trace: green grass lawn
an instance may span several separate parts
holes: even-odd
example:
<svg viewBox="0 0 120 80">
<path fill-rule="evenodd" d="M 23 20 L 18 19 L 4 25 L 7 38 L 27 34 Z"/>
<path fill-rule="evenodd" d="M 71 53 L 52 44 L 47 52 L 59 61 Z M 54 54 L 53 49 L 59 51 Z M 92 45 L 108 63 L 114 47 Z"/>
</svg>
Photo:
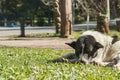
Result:
<svg viewBox="0 0 120 80">
<path fill-rule="evenodd" d="M 45 49 L 29 48 L 25 48 L 7 47 L 0 47 L 0 80 L 119 80 L 120 78 L 120 71 L 114 70 L 108 67 L 101 67 L 90 65 L 77 64 L 61 63 L 56 63 L 48 62 L 48 61 L 70 52 L 75 52 L 72 50 L 68 50 L 50 49 Z"/>
<path fill-rule="evenodd" d="M 47 38 L 54 39 L 67 39 L 65 38 L 60 38 L 60 34 L 52 33 L 44 33 L 40 34 L 33 34 L 25 35 L 27 36 L 23 38 L 31 38 L 36 39 L 34 38 L 41 39 L 49 39 Z M 119 40 L 120 40 L 120 32 L 114 31 L 116 30 L 111 30 L 109 34 L 108 35 L 112 36 L 117 35 Z M 73 31 L 74 40 L 75 39 L 77 39 L 82 33 L 83 32 L 84 32 L 84 30 L 82 31 Z M 21 37 L 15 36 L 11 36 L 7 39 L 9 40 L 13 40 L 22 39 Z"/>
<path fill-rule="evenodd" d="M 56 63 L 48 62 L 48 61 L 58 57 L 66 54 L 70 52 L 75 52 L 72 50 L 66 50 L 52 49 L 48 49 L 30 48 L 25 48 L 7 47 L 2 47 L 1 45 L 0 50 L 0 80 L 120 80 L 120 71 L 114 70 L 113 70 L 109 67 L 101 67 L 90 65 L 77 64 L 61 63 Z M 51 38 L 55 37 L 53 38 L 57 39 L 55 38 L 56 36 L 58 40 L 59 35 L 53 34 L 39 34 L 35 35 L 29 36 L 35 38 L 39 36 L 41 38 L 51 37 Z M 111 31 L 110 36 L 117 35 L 119 35 L 118 36 L 120 40 L 120 33 L 115 31 Z M 74 32 L 75 39 L 77 39 L 79 35 L 80 37 L 81 32 Z"/>
</svg>

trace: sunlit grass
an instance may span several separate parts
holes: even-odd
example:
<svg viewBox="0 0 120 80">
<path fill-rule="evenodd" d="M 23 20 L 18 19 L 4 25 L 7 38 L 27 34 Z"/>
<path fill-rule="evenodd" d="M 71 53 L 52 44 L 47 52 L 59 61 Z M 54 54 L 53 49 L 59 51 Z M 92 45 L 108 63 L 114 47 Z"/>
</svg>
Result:
<svg viewBox="0 0 120 80">
<path fill-rule="evenodd" d="M 115 35 L 118 36 L 119 41 L 120 39 L 120 32 L 113 30 L 112 29 L 108 35 L 113 36 Z"/>
<path fill-rule="evenodd" d="M 114 70 L 113 70 L 109 67 L 102 67 L 91 65 L 78 64 L 60 63 L 54 63 L 48 61 L 58 57 L 66 54 L 70 52 L 75 52 L 72 50 L 66 50 L 52 49 L 48 49 L 30 48 L 25 48 L 7 47 L 0 47 L 0 80 L 119 80 L 120 78 L 120 71 Z M 59 40 L 59 35 L 54 34 L 49 33 L 51 34 L 45 33 L 47 34 L 36 34 L 30 35 L 30 38 L 52 38 L 56 39 L 56 36 Z M 75 39 L 76 39 L 80 36 L 83 31 L 79 31 L 77 32 L 73 32 L 74 38 Z M 114 36 L 112 35 L 117 35 L 119 38 L 120 40 L 120 33 L 116 31 L 112 31 L 107 35 Z"/>
<path fill-rule="evenodd" d="M 60 37 L 60 34 L 52 33 L 43 33 L 41 34 L 32 34 L 25 36 L 27 37 L 34 38 L 38 37 L 36 38 L 47 38 L 45 37 L 50 38 Z"/>
<path fill-rule="evenodd" d="M 47 38 L 53 39 L 64 39 L 66 38 L 61 38 L 60 35 L 61 34 L 51 33 L 43 33 L 39 34 L 33 34 L 25 35 L 27 36 L 23 38 L 27 38 L 30 39 L 28 38 L 37 39 L 35 38 L 40 39 L 44 39 L 42 38 L 46 39 L 45 38 L 49 39 Z M 83 30 L 79 31 L 73 31 L 74 40 L 75 39 L 76 39 L 86 30 Z M 112 36 L 117 35 L 119 40 L 120 40 L 120 35 L 119 37 L 120 33 L 120 32 L 113 30 L 112 29 L 108 35 Z M 13 36 L 9 37 L 9 40 L 22 39 L 21 37 L 16 36 Z"/>
<path fill-rule="evenodd" d="M 0 47 L 0 80 L 119 80 L 120 78 L 120 71 L 114 70 L 108 67 L 101 67 L 90 65 L 77 64 L 61 63 L 56 63 L 48 62 L 48 61 L 58 57 L 66 54 L 70 52 L 73 52 L 73 50 L 68 50 L 50 49 L 25 48 L 7 47 Z"/>
</svg>

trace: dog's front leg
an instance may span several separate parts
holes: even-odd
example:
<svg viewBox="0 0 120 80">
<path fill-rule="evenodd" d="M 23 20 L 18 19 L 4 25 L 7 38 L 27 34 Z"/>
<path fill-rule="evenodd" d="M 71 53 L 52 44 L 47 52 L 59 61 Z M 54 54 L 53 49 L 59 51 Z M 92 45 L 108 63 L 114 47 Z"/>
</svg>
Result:
<svg viewBox="0 0 120 80">
<path fill-rule="evenodd" d="M 90 62 L 91 63 L 95 65 L 101 66 L 105 65 L 104 64 L 100 58 L 92 58 Z"/>
<path fill-rule="evenodd" d="M 52 62 L 69 62 L 74 63 L 77 59 L 76 55 L 74 54 L 76 53 L 69 53 L 61 57 L 59 57 L 57 58 L 52 60 Z"/>
</svg>

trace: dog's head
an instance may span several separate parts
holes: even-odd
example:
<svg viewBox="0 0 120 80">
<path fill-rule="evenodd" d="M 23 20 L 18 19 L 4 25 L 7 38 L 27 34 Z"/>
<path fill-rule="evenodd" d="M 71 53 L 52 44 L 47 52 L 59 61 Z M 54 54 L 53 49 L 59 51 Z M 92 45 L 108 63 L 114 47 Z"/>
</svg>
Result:
<svg viewBox="0 0 120 80">
<path fill-rule="evenodd" d="M 74 41 L 70 43 L 65 43 L 70 46 L 74 49 L 75 49 L 75 53 L 78 58 L 81 58 L 79 57 L 85 54 L 89 55 L 88 56 L 88 57 L 92 57 L 95 56 L 95 52 L 100 48 L 103 48 L 103 44 L 102 46 L 99 42 L 96 41 L 94 37 L 90 35 L 85 35 L 87 36 L 82 36 L 75 41 Z"/>
</svg>

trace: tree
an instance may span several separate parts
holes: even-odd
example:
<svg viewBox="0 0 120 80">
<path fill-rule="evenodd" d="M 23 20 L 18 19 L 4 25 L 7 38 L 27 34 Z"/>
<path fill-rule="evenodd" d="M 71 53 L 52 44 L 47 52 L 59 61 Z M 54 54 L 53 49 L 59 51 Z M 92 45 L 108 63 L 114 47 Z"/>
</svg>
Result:
<svg viewBox="0 0 120 80">
<path fill-rule="evenodd" d="M 60 0 L 60 4 L 61 18 L 61 37 L 68 37 L 66 38 L 72 37 L 72 1 L 70 0 Z"/>
<path fill-rule="evenodd" d="M 21 33 L 19 37 L 25 37 L 25 19 L 23 18 L 19 20 L 20 22 L 20 29 Z"/>
<path fill-rule="evenodd" d="M 108 21 L 107 17 L 108 18 L 106 15 L 99 13 L 97 17 L 97 26 L 96 27 L 97 31 L 98 31 L 102 33 L 107 33 L 108 35 L 109 31 L 109 26 Z"/>
<path fill-rule="evenodd" d="M 68 38 L 72 36 L 72 0 L 58 0 L 60 1 L 56 0 L 40 0 L 46 5 L 50 5 L 48 6 L 52 5 L 54 9 L 54 14 L 55 18 L 56 30 L 58 31 L 55 31 L 59 33 L 60 32 L 61 37 L 65 37 Z M 59 10 L 59 6 L 60 4 L 60 8 Z M 58 29 L 61 28 L 60 30 Z M 59 5 L 58 3 L 59 1 Z"/>
<path fill-rule="evenodd" d="M 119 17 L 120 17 L 119 13 L 120 15 L 120 0 L 110 0 L 110 8 L 111 18 L 113 19 Z"/>
<path fill-rule="evenodd" d="M 56 27 L 56 33 L 59 34 L 61 33 L 61 18 L 60 5 L 59 7 L 60 1 L 58 0 L 40 0 L 47 6 L 52 6 L 53 7 L 54 19 L 54 23 Z"/>
<path fill-rule="evenodd" d="M 47 16 L 45 17 L 50 18 L 53 16 L 50 14 L 48 14 L 48 12 L 51 13 L 51 11 L 47 9 L 50 7 L 44 6 L 44 4 L 39 0 L 34 0 L 36 1 L 32 0 L 28 0 L 30 1 L 24 0 L 2 0 L 1 2 L 0 0 L 1 6 L 0 4 L 1 8 L 1 13 L 0 18 L 3 18 L 1 19 L 5 18 L 10 21 L 9 24 L 13 19 L 15 23 L 17 20 L 22 26 L 20 29 L 23 30 L 20 32 L 23 32 L 23 33 L 20 34 L 20 36 L 23 36 L 21 35 L 25 36 L 25 29 L 24 31 L 23 24 L 24 23 L 24 27 L 25 25 L 25 24 L 33 26 L 34 24 L 34 22 L 35 18 L 38 22 L 40 18 L 41 20 L 41 16 L 43 17 Z M 26 22 L 22 22 L 24 21 Z M 49 21 L 50 23 L 50 20 Z M 24 32 L 24 34 L 24 35 L 23 34 Z"/>
<path fill-rule="evenodd" d="M 99 14 L 101 13 L 102 14 L 106 16 L 107 17 L 104 17 L 104 20 L 97 20 L 97 24 L 98 22 L 97 27 L 98 28 L 100 28 L 96 30 L 103 31 L 102 29 L 104 28 L 105 33 L 108 33 L 109 31 L 109 24 L 108 26 L 109 22 L 108 24 L 109 20 L 108 22 L 109 14 L 109 9 L 108 11 L 109 7 L 107 8 L 106 9 L 107 5 L 107 1 L 109 0 L 99 0 L 99 2 L 95 0 L 77 0 L 77 1 L 80 5 L 82 7 L 82 11 L 83 9 L 89 17 L 89 14 L 92 15 L 90 14 L 94 15 L 92 14 L 99 15 L 100 16 L 97 16 L 98 17 L 100 17 L 96 19 L 103 19 L 103 16 L 101 16 Z M 99 23 L 101 22 L 99 21 L 105 21 L 103 22 Z"/>
<path fill-rule="evenodd" d="M 59 3 L 60 5 L 59 0 L 57 0 L 53 3 L 54 11 L 54 16 L 56 29 L 56 33 L 59 34 L 61 33 L 61 14 L 59 5 Z"/>
</svg>

